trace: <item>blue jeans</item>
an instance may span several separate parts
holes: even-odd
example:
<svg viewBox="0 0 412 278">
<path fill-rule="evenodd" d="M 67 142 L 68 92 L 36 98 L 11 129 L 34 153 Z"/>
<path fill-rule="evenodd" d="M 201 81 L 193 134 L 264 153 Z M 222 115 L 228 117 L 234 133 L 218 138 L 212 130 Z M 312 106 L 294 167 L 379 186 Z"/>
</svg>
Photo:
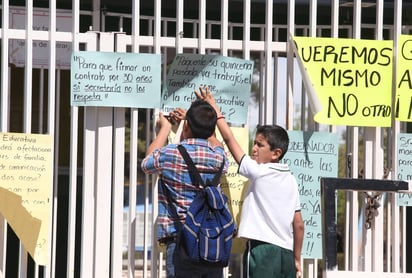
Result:
<svg viewBox="0 0 412 278">
<path fill-rule="evenodd" d="M 223 268 L 211 268 L 194 265 L 182 260 L 182 255 L 181 257 L 176 249 L 176 243 L 172 242 L 167 245 L 166 252 L 166 274 L 167 278 L 223 278 Z"/>
</svg>

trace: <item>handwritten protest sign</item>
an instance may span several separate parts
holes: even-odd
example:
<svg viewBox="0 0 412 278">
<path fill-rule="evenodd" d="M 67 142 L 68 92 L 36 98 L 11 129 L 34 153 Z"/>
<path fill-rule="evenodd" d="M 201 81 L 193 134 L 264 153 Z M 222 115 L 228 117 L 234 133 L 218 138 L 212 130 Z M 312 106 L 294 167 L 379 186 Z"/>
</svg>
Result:
<svg viewBox="0 0 412 278">
<path fill-rule="evenodd" d="M 71 105 L 76 106 L 97 106 L 120 107 L 147 108 L 158 108 L 160 104 L 160 88 L 161 80 L 160 75 L 161 71 L 160 56 L 155 54 L 119 53 L 78 51 L 73 53 L 71 59 Z"/>
<path fill-rule="evenodd" d="M 412 61 L 412 35 L 400 35 L 399 39 L 397 71 L 397 84 L 396 95 L 395 108 L 394 110 L 396 118 L 401 121 L 412 121 L 412 69 L 411 65 Z"/>
<path fill-rule="evenodd" d="M 397 153 L 398 158 L 397 163 L 398 163 L 397 168 L 397 180 L 412 180 L 412 134 L 400 133 L 397 137 L 397 146 L 398 144 Z M 398 205 L 403 206 L 412 206 L 412 194 L 402 193 L 397 193 L 397 201 Z"/>
<path fill-rule="evenodd" d="M 392 41 L 325 38 L 301 37 L 294 37 L 295 49 L 305 86 L 308 91 L 311 107 L 315 114 L 314 118 L 316 122 L 326 124 L 360 126 L 382 126 L 386 127 L 391 125 L 391 97 L 392 75 Z"/>
<path fill-rule="evenodd" d="M 251 89 L 254 62 L 240 59 L 215 55 L 187 54 L 178 54 L 170 66 L 167 77 L 162 89 L 161 109 L 166 113 L 177 107 L 182 107 L 187 109 L 196 98 L 193 90 L 198 90 L 200 86 L 208 86 L 214 94 L 216 102 L 225 116 L 227 121 L 232 123 L 245 124 L 247 119 L 248 106 Z"/>
<path fill-rule="evenodd" d="M 238 165 L 237 163 L 231 154 L 220 133 L 217 131 L 216 137 L 221 141 L 225 148 L 227 155 L 228 153 L 229 165 L 228 172 L 222 177 L 221 182 L 221 188 L 228 198 L 228 202 L 231 213 L 234 217 L 237 227 L 239 227 L 241 210 L 242 208 L 244 196 L 247 187 L 248 179 L 238 174 Z M 231 127 L 232 132 L 245 153 L 248 153 L 249 135 L 248 136 L 249 131 L 248 127 Z M 235 238 L 232 247 L 232 253 L 236 253 L 240 254 L 244 251 L 244 247 L 243 243 L 239 238 Z"/>
<path fill-rule="evenodd" d="M 1 152 L 0 173 L 0 211 L 21 241 L 36 263 L 40 265 L 46 265 L 48 261 L 49 239 L 49 229 L 51 205 L 50 197 L 52 185 L 52 136 L 46 135 L 11 133 L 0 133 L 0 148 Z"/>
<path fill-rule="evenodd" d="M 314 132 L 288 131 L 290 140 L 288 151 L 282 161 L 288 164 L 298 183 L 301 203 L 302 215 L 305 226 L 305 234 L 302 252 L 303 258 L 322 258 L 322 252 L 321 198 L 320 177 L 336 177 L 338 170 L 338 137 L 336 133 Z"/>
</svg>

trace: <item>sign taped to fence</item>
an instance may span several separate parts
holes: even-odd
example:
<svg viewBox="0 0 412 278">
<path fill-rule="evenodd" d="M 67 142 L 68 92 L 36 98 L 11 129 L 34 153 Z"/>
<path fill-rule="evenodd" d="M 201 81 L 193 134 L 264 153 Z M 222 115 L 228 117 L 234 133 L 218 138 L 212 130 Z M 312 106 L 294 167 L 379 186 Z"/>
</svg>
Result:
<svg viewBox="0 0 412 278">
<path fill-rule="evenodd" d="M 52 136 L 48 135 L 13 133 L 0 133 L 0 146 L 1 152 L 0 173 L 0 212 L 7 221 L 32 257 L 37 264 L 45 266 L 48 262 L 49 238 L 49 233 L 51 206 L 52 170 L 53 163 Z"/>
<path fill-rule="evenodd" d="M 287 163 L 298 183 L 300 196 L 302 217 L 305 225 L 305 234 L 302 249 L 302 256 L 305 258 L 322 258 L 322 223 L 321 196 L 320 177 L 337 177 L 338 169 L 338 136 L 336 133 L 316 132 L 288 131 L 290 140 L 288 150 L 281 163 Z"/>
<path fill-rule="evenodd" d="M 71 62 L 71 106 L 96 106 L 117 107 L 140 108 L 158 108 L 160 104 L 161 74 L 161 62 L 160 55 L 155 54 L 133 53 L 120 53 L 102 52 L 78 51 L 72 53 Z"/>
<path fill-rule="evenodd" d="M 397 180 L 412 181 L 412 170 L 411 172 L 412 164 L 412 134 L 400 133 L 397 137 L 397 164 L 398 162 L 397 169 Z M 401 206 L 412 206 L 412 194 L 404 193 L 397 193 L 397 204 Z"/>
<path fill-rule="evenodd" d="M 397 58 L 398 58 L 397 69 L 397 79 L 395 107 L 394 111 L 396 118 L 400 121 L 412 121 L 412 69 L 411 65 L 412 61 L 412 35 L 400 35 L 399 40 L 399 44 Z"/>
<path fill-rule="evenodd" d="M 161 110 L 165 112 L 169 112 L 177 107 L 189 108 L 190 104 L 196 99 L 195 90 L 199 90 L 200 86 L 208 86 L 214 95 L 216 101 L 227 121 L 232 123 L 245 124 L 247 120 L 248 108 L 253 75 L 254 62 L 252 61 L 218 55 L 184 54 L 178 54 L 175 57 L 168 71 L 167 77 L 162 89 L 161 106 Z"/>
<path fill-rule="evenodd" d="M 220 142 L 221 141 L 224 146 L 225 150 L 228 155 L 229 165 L 227 173 L 222 177 L 221 182 L 221 187 L 223 191 L 228 198 L 228 203 L 230 211 L 234 218 L 237 227 L 239 227 L 240 220 L 240 216 L 242 208 L 244 197 L 248 183 L 248 179 L 242 176 L 238 172 L 238 165 L 233 157 L 230 152 L 219 131 L 217 129 L 216 136 Z M 245 153 L 248 153 L 249 137 L 249 129 L 246 125 L 246 127 L 231 127 L 234 136 Z M 244 250 L 244 243 L 241 239 L 237 237 L 233 239 L 232 249 L 232 253 L 242 254 Z"/>
<path fill-rule="evenodd" d="M 50 58 L 50 41 L 46 40 L 42 41 L 37 40 L 33 40 L 32 43 L 33 54 L 32 61 L 33 68 L 49 68 Z M 26 48 L 26 39 L 11 39 L 9 42 L 9 63 L 19 67 L 27 67 Z M 56 47 L 55 66 L 59 69 L 70 69 L 70 58 L 72 51 L 72 43 L 70 42 L 56 41 L 55 49 Z M 50 15 L 48 9 L 33 7 L 32 29 L 35 31 L 49 31 L 50 27 Z M 20 29 L 25 30 L 27 22 L 26 8 L 15 6 L 10 8 L 9 12 L 10 22 L 10 29 Z M 61 32 L 71 32 L 73 24 L 72 15 L 72 11 L 60 10 L 56 10 L 56 29 Z"/>
<path fill-rule="evenodd" d="M 316 122 L 324 124 L 360 126 L 378 126 L 387 127 L 391 125 L 392 58 L 393 41 L 349 39 L 302 37 L 294 37 L 294 48 L 305 86 L 307 90 L 311 107 L 315 114 L 314 118 Z"/>
</svg>

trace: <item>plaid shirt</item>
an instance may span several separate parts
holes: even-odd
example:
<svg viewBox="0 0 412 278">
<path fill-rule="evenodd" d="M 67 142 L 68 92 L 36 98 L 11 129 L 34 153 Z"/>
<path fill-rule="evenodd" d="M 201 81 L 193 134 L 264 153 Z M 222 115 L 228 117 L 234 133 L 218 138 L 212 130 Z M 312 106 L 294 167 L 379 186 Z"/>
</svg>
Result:
<svg viewBox="0 0 412 278">
<path fill-rule="evenodd" d="M 176 144 L 170 144 L 156 150 L 142 161 L 142 170 L 148 174 L 159 174 L 158 197 L 159 206 L 158 213 L 158 239 L 176 234 L 180 224 L 184 222 L 187 211 L 199 188 L 193 185 L 185 162 L 178 149 Z M 217 147 L 213 148 L 207 140 L 202 139 L 188 138 L 179 143 L 184 146 L 192 159 L 203 180 L 212 179 L 219 169 L 223 160 L 225 160 L 225 165 L 222 173 L 227 173 L 228 161 L 225 151 L 222 147 Z"/>
</svg>

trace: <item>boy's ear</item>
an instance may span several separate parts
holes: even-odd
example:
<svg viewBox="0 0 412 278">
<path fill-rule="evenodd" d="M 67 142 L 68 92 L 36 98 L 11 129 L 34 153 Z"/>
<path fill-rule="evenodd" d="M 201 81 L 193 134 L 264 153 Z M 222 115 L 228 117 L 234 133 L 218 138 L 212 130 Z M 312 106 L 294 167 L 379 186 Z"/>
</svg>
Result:
<svg viewBox="0 0 412 278">
<path fill-rule="evenodd" d="M 273 150 L 272 153 L 272 160 L 274 161 L 278 161 L 282 154 L 283 153 L 281 149 L 279 148 L 277 148 Z"/>
<path fill-rule="evenodd" d="M 182 137 L 184 138 L 188 138 L 192 137 L 192 135 L 190 127 L 188 123 L 186 122 L 188 121 L 184 121 L 182 133 Z"/>
</svg>

